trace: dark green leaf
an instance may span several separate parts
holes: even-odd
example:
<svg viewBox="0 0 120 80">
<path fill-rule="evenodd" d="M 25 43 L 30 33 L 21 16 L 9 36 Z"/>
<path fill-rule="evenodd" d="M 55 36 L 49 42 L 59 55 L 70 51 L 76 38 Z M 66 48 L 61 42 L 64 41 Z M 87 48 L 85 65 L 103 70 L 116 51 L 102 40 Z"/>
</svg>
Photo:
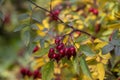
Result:
<svg viewBox="0 0 120 80">
<path fill-rule="evenodd" d="M 88 45 L 81 45 L 80 47 L 80 51 L 86 55 L 87 56 L 94 56 L 95 54 Z"/>
<path fill-rule="evenodd" d="M 102 48 L 102 53 L 105 54 L 111 51 L 112 49 L 113 51 L 114 45 L 110 44 L 107 45 Z"/>
<path fill-rule="evenodd" d="M 26 25 L 27 24 L 22 24 L 18 26 L 14 29 L 14 32 L 17 32 L 23 29 Z"/>
<path fill-rule="evenodd" d="M 120 56 L 120 46 L 116 46 L 115 49 L 115 54 L 116 56 Z"/>
<path fill-rule="evenodd" d="M 34 11 L 32 17 L 32 19 L 40 23 L 41 23 L 44 18 L 45 14 L 43 11 L 39 10 L 40 11 Z"/>
<path fill-rule="evenodd" d="M 40 46 L 43 47 L 44 47 L 45 40 L 43 39 L 41 39 L 40 42 Z"/>
<path fill-rule="evenodd" d="M 92 77 L 89 69 L 84 57 L 82 55 L 80 58 L 80 65 L 83 73 L 91 79 L 92 79 Z"/>
<path fill-rule="evenodd" d="M 29 26 L 31 27 L 31 28 L 35 30 L 39 30 L 38 26 L 35 24 L 33 24 Z"/>
<path fill-rule="evenodd" d="M 29 15 L 25 13 L 20 15 L 19 14 L 18 20 L 21 20 L 26 19 L 30 16 Z"/>
<path fill-rule="evenodd" d="M 113 45 L 120 46 L 120 40 L 118 39 L 112 39 L 110 43 Z"/>
<path fill-rule="evenodd" d="M 4 17 L 4 16 L 2 12 L 0 10 L 0 17 L 3 21 Z"/>
<path fill-rule="evenodd" d="M 34 38 L 33 42 L 37 42 L 41 40 L 43 38 L 40 36 L 38 36 Z"/>
<path fill-rule="evenodd" d="M 0 5 L 4 3 L 3 2 L 6 0 L 0 0 Z"/>
<path fill-rule="evenodd" d="M 112 35 L 112 39 L 117 39 L 117 38 L 119 31 L 120 30 L 114 30 L 113 34 Z"/>
<path fill-rule="evenodd" d="M 21 33 L 23 34 L 21 35 L 23 43 L 27 46 L 29 44 L 30 40 L 30 35 L 29 31 L 25 31 Z"/>
<path fill-rule="evenodd" d="M 41 74 L 42 72 L 42 80 L 51 80 L 53 76 L 54 68 L 54 63 L 55 62 L 51 61 L 47 63 L 43 66 L 41 72 L 42 70 Z"/>
</svg>

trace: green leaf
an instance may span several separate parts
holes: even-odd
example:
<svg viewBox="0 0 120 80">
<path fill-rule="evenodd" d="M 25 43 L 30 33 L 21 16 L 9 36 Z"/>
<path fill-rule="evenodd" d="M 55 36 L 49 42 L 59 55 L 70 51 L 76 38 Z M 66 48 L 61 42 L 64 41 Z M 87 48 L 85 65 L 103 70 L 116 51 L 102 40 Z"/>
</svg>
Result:
<svg viewBox="0 0 120 80">
<path fill-rule="evenodd" d="M 111 51 L 112 49 L 113 51 L 114 45 L 110 44 L 107 45 L 102 48 L 102 53 L 105 54 Z"/>
<path fill-rule="evenodd" d="M 47 53 L 48 53 L 50 47 L 46 47 L 48 48 L 41 48 L 39 52 L 38 50 L 38 52 L 34 54 L 34 56 L 39 57 L 40 57 L 46 54 Z"/>
<path fill-rule="evenodd" d="M 21 35 L 23 43 L 27 46 L 29 44 L 30 40 L 30 32 L 28 30 L 21 33 L 23 34 Z"/>
<path fill-rule="evenodd" d="M 53 76 L 54 68 L 54 63 L 55 62 L 51 61 L 47 63 L 43 66 L 41 72 L 42 70 L 41 74 L 42 72 L 42 80 L 51 80 Z"/>
<path fill-rule="evenodd" d="M 43 39 L 41 39 L 40 42 L 40 46 L 43 47 L 44 47 L 45 40 Z"/>
<path fill-rule="evenodd" d="M 88 37 L 84 35 L 79 37 L 76 39 L 76 42 L 81 42 L 86 40 L 87 38 L 88 40 Z"/>
<path fill-rule="evenodd" d="M 118 39 L 112 39 L 110 43 L 113 45 L 120 46 L 120 40 Z"/>
<path fill-rule="evenodd" d="M 29 26 L 31 27 L 31 28 L 35 30 L 39 30 L 38 26 L 35 24 L 33 24 Z"/>
<path fill-rule="evenodd" d="M 0 10 L 0 17 L 3 21 L 4 17 L 4 16 L 2 12 Z"/>
<path fill-rule="evenodd" d="M 95 54 L 88 45 L 81 45 L 80 47 L 80 51 L 86 55 L 87 56 L 94 56 Z"/>
<path fill-rule="evenodd" d="M 84 57 L 82 55 L 80 58 L 80 66 L 82 70 L 83 73 L 91 79 L 92 79 L 92 77 L 89 69 Z"/>
<path fill-rule="evenodd" d="M 18 18 L 18 20 L 21 20 L 26 19 L 30 16 L 28 14 L 24 13 L 25 14 L 20 14 Z"/>
<path fill-rule="evenodd" d="M 120 46 L 116 46 L 115 49 L 115 54 L 116 56 L 120 56 Z"/>
<path fill-rule="evenodd" d="M 73 61 L 73 66 L 76 73 L 79 74 L 80 70 L 80 69 L 79 65 L 80 66 L 77 56 Z"/>
<path fill-rule="evenodd" d="M 44 18 L 45 14 L 43 11 L 39 10 L 38 11 L 34 11 L 32 17 L 33 20 L 38 22 L 41 23 Z"/>
<path fill-rule="evenodd" d="M 36 36 L 33 41 L 33 42 L 37 42 L 41 40 L 43 38 L 40 36 Z"/>
<path fill-rule="evenodd" d="M 2 5 L 5 0 L 0 0 L 0 5 Z"/>
<path fill-rule="evenodd" d="M 22 24 L 18 26 L 14 29 L 14 32 L 17 32 L 21 30 L 26 26 L 28 26 L 26 24 Z"/>
<path fill-rule="evenodd" d="M 119 31 L 120 30 L 114 30 L 113 34 L 112 35 L 112 39 L 117 39 L 117 38 Z"/>
</svg>

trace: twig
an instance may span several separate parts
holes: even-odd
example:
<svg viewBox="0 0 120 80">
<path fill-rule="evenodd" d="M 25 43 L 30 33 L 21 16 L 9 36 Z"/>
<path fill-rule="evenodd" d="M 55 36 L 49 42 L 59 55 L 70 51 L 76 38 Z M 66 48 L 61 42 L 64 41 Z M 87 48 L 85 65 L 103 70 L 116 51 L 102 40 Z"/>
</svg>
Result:
<svg viewBox="0 0 120 80">
<path fill-rule="evenodd" d="M 40 6 L 39 6 L 31 0 L 27 0 L 37 7 L 45 11 L 50 13 L 50 11 Z"/>
</svg>

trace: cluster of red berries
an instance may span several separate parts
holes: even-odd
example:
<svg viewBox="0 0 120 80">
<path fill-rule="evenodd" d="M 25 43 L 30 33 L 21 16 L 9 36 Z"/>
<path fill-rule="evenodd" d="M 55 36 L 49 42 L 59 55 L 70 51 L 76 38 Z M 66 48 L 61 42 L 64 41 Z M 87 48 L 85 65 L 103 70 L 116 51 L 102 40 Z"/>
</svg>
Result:
<svg viewBox="0 0 120 80">
<path fill-rule="evenodd" d="M 59 13 L 60 15 L 60 10 L 53 10 L 53 12 L 52 10 L 50 14 L 49 17 L 50 15 L 50 20 L 53 21 L 57 21 L 58 19 Z"/>
<path fill-rule="evenodd" d="M 55 40 L 55 44 L 56 44 L 55 48 L 50 48 L 49 50 L 48 57 L 51 59 L 53 59 L 57 61 L 58 63 L 60 59 L 64 57 L 67 57 L 69 60 L 72 56 L 75 57 L 76 55 L 76 50 L 74 46 L 65 46 L 65 45 L 61 40 L 60 38 L 56 38 Z"/>
<path fill-rule="evenodd" d="M 41 72 L 40 74 L 39 70 L 36 70 L 33 72 L 27 68 L 21 68 L 20 73 L 21 73 L 23 77 L 28 76 L 29 77 L 33 77 L 34 79 L 41 78 Z"/>
<path fill-rule="evenodd" d="M 89 12 L 91 12 L 95 15 L 98 15 L 99 11 L 98 13 L 98 9 L 92 8 L 91 9 L 90 7 Z"/>
</svg>

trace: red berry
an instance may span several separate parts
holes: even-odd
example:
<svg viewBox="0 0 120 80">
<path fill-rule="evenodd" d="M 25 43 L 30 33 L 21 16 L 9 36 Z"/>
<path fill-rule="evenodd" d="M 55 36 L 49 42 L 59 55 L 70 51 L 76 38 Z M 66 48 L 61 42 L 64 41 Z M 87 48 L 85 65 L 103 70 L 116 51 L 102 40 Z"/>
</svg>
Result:
<svg viewBox="0 0 120 80">
<path fill-rule="evenodd" d="M 49 52 L 52 53 L 54 53 L 54 48 L 50 48 Z"/>
<path fill-rule="evenodd" d="M 99 13 L 97 9 L 94 9 L 93 12 L 94 15 L 98 15 L 98 13 Z"/>
<path fill-rule="evenodd" d="M 75 48 L 76 47 L 72 46 L 70 47 L 70 51 L 71 51 L 75 52 Z"/>
<path fill-rule="evenodd" d="M 52 13 L 55 15 L 59 15 L 60 11 L 61 10 L 56 10 Z"/>
<path fill-rule="evenodd" d="M 69 48 L 67 47 L 65 48 L 64 49 L 65 55 L 69 54 L 68 53 Z"/>
<path fill-rule="evenodd" d="M 59 51 L 64 48 L 64 44 L 62 43 L 60 43 L 60 44 L 56 46 L 56 49 Z"/>
<path fill-rule="evenodd" d="M 91 7 L 90 9 L 89 7 L 89 12 L 93 12 L 94 10 L 95 9 Z"/>
<path fill-rule="evenodd" d="M 40 74 L 39 70 L 35 70 L 33 73 L 33 75 L 34 79 L 39 78 L 41 78 L 41 72 Z"/>
<path fill-rule="evenodd" d="M 66 48 L 66 52 L 65 50 L 67 58 L 70 59 L 70 58 L 72 55 L 71 56 L 71 52 L 70 48 Z"/>
<path fill-rule="evenodd" d="M 40 49 L 38 48 L 40 47 L 36 46 L 33 51 L 33 53 L 34 53 Z"/>
<path fill-rule="evenodd" d="M 52 59 L 52 55 L 54 54 L 54 48 L 50 48 L 48 55 L 49 58 Z"/>
<path fill-rule="evenodd" d="M 27 70 L 27 76 L 30 77 L 32 76 L 32 72 L 29 70 Z"/>
<path fill-rule="evenodd" d="M 54 53 L 52 58 L 56 60 L 58 63 L 60 59 L 61 58 L 59 54 Z"/>
<path fill-rule="evenodd" d="M 60 44 L 60 40 L 61 41 L 59 37 L 55 39 L 55 44 Z"/>
<path fill-rule="evenodd" d="M 23 76 L 23 77 L 27 75 L 29 77 L 33 76 L 32 75 L 32 73 L 29 69 L 25 68 L 22 68 L 20 71 L 20 72 Z"/>
<path fill-rule="evenodd" d="M 20 72 L 24 77 L 27 73 L 27 69 L 25 68 L 21 68 Z"/>
<path fill-rule="evenodd" d="M 50 16 L 51 20 L 56 20 L 54 21 L 58 20 L 58 16 L 60 12 L 60 10 L 54 10 L 53 12 L 52 10 Z"/>
<path fill-rule="evenodd" d="M 61 56 L 62 57 L 66 56 L 65 55 L 65 49 L 61 49 L 59 52 L 59 53 Z"/>
<path fill-rule="evenodd" d="M 71 46 L 70 48 L 70 52 L 72 56 L 76 56 L 76 51 L 74 46 Z"/>
</svg>

